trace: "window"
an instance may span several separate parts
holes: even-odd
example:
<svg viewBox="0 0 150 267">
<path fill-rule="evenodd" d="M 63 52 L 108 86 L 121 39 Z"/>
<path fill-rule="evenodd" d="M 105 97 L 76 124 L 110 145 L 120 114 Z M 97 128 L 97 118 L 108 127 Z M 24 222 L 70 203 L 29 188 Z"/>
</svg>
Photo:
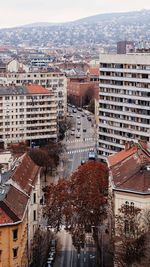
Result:
<svg viewBox="0 0 150 267">
<path fill-rule="evenodd" d="M 33 220 L 36 221 L 36 210 L 34 210 L 33 213 Z"/>
<path fill-rule="evenodd" d="M 33 203 L 36 203 L 36 193 L 34 193 L 33 196 Z"/>
<path fill-rule="evenodd" d="M 130 204 L 130 210 L 133 214 L 134 210 L 134 203 L 132 201 Z"/>
<path fill-rule="evenodd" d="M 18 239 L 18 229 L 15 229 L 11 232 L 13 232 L 13 239 L 14 241 Z"/>
<path fill-rule="evenodd" d="M 129 210 L 129 202 L 127 200 L 125 203 L 125 212 L 128 212 Z"/>
<path fill-rule="evenodd" d="M 18 253 L 18 248 L 13 248 L 13 258 L 16 258 Z"/>
</svg>

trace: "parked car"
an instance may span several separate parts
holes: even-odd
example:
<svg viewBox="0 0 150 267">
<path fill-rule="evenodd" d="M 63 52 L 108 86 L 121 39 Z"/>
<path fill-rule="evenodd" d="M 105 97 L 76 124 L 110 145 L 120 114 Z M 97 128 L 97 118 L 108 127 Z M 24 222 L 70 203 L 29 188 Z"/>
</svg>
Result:
<svg viewBox="0 0 150 267">
<path fill-rule="evenodd" d="M 73 113 L 77 113 L 76 109 L 73 109 Z"/>
<path fill-rule="evenodd" d="M 83 132 L 86 132 L 86 128 L 83 128 Z"/>
<path fill-rule="evenodd" d="M 78 107 L 77 109 L 78 111 L 82 111 L 82 108 Z"/>
<path fill-rule="evenodd" d="M 81 121 L 78 121 L 77 124 L 80 125 L 81 125 Z"/>
<path fill-rule="evenodd" d="M 85 160 L 81 160 L 81 165 L 85 164 Z"/>
<path fill-rule="evenodd" d="M 80 133 L 77 133 L 76 136 L 76 138 L 80 138 L 81 137 Z"/>
<path fill-rule="evenodd" d="M 90 121 L 91 121 L 91 117 L 87 117 L 87 120 Z"/>
<path fill-rule="evenodd" d="M 80 119 L 80 115 L 78 115 L 77 118 Z"/>
</svg>

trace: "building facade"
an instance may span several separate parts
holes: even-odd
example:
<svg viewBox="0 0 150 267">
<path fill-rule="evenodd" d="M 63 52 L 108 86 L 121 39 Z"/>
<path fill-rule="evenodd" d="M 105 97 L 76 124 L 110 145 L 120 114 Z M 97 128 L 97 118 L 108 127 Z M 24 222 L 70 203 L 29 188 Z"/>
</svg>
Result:
<svg viewBox="0 0 150 267">
<path fill-rule="evenodd" d="M 42 196 L 41 191 L 41 182 L 40 184 L 41 176 L 40 167 L 35 164 L 29 156 L 28 154 L 25 154 L 15 160 L 13 165 L 9 172 L 2 175 L 1 179 L 0 194 L 0 267 L 28 267 L 32 259 L 32 243 L 35 231 L 41 223 L 42 217 L 42 211 L 41 200 Z"/>
<path fill-rule="evenodd" d="M 28 86 L 20 86 L 0 87 L 0 144 L 2 148 L 8 146 L 8 144 L 20 142 L 27 142 L 29 146 L 43 144 L 50 139 L 57 139 L 57 106 L 54 94 L 50 92 L 45 88 L 41 86 L 37 85 L 30 85 Z"/>
<path fill-rule="evenodd" d="M 107 158 L 107 162 L 109 169 L 109 215 L 108 219 L 109 223 L 109 231 L 113 236 L 115 233 L 115 252 L 119 250 L 122 245 L 123 240 L 128 240 L 126 239 L 130 237 L 132 239 L 134 232 L 138 226 L 139 234 L 147 233 L 149 227 L 147 214 L 149 214 L 150 208 L 150 144 L 139 140 L 138 144 L 132 141 L 125 144 L 125 149 L 115 154 L 111 155 Z M 123 255 L 118 253 L 116 258 L 115 256 L 114 266 L 118 267 L 122 266 L 120 262 L 124 259 L 119 255 Z M 148 266 L 148 264 L 142 264 L 142 262 L 138 262 L 140 264 L 135 266 Z M 120 223 L 118 226 L 117 219 L 119 215 Z M 123 208 L 124 212 L 122 213 L 119 211 Z M 139 217 L 136 213 L 137 209 L 139 213 Z M 123 251 L 125 251 L 126 247 L 123 247 Z M 148 255 L 149 253 L 149 246 L 148 248 Z M 137 217 L 138 221 L 135 221 Z M 134 220 L 134 226 L 132 225 Z"/>
<path fill-rule="evenodd" d="M 1 185 L 0 188 L 0 267 L 17 267 L 15 266 L 27 267 L 28 265 L 27 251 L 28 249 L 27 245 L 28 229 L 27 214 L 27 210 L 28 196 L 11 185 Z"/>
<path fill-rule="evenodd" d="M 19 86 L 30 84 L 36 84 L 46 88 L 53 93 L 56 99 L 57 107 L 57 115 L 58 119 L 59 119 L 63 118 L 66 114 L 67 108 L 67 80 L 63 72 L 62 73 L 59 69 L 47 68 L 45 70 L 37 67 L 32 69 L 28 72 L 8 72 L 0 75 L 0 79 L 4 78 L 4 76 L 7 80 L 7 84 L 13 84 Z"/>
<path fill-rule="evenodd" d="M 100 73 L 99 96 L 99 110 L 98 145 L 98 151 L 99 157 L 103 160 L 111 154 L 120 151 L 124 146 L 125 142 L 136 139 L 136 140 L 141 139 L 150 142 L 150 54 L 131 54 L 127 55 L 100 55 Z"/>
</svg>

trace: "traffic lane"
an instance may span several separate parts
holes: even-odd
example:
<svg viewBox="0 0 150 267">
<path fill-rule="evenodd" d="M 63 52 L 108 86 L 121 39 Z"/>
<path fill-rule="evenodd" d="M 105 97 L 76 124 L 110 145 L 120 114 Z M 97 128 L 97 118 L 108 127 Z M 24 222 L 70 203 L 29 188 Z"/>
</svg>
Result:
<svg viewBox="0 0 150 267">
<path fill-rule="evenodd" d="M 77 152 L 70 154 L 68 154 L 68 160 L 64 166 L 64 172 L 63 177 L 69 177 L 72 173 L 76 171 L 81 164 L 81 160 L 83 160 L 87 161 L 88 159 L 88 151 L 82 151 L 77 153 Z"/>
<path fill-rule="evenodd" d="M 72 244 L 72 238 L 70 234 L 64 230 L 61 230 L 57 235 L 58 239 L 61 240 L 61 246 L 59 250 L 59 252 L 60 258 L 59 256 L 54 264 L 54 267 L 73 267 L 74 255 L 74 250 L 75 250 L 73 245 Z"/>
</svg>

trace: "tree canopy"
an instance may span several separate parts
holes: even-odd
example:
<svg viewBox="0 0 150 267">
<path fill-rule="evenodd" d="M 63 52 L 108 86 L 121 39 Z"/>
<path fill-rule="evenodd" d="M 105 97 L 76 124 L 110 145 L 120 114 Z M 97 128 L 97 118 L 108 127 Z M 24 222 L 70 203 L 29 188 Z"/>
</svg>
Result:
<svg viewBox="0 0 150 267">
<path fill-rule="evenodd" d="M 75 173 L 73 173 L 71 177 L 67 179 L 63 179 L 59 180 L 57 184 L 51 184 L 44 189 L 45 193 L 46 203 L 45 215 L 46 214 L 48 218 L 48 224 L 53 227 L 56 227 L 58 231 L 61 225 L 65 225 L 73 235 L 77 229 L 81 229 L 83 234 L 87 228 L 93 227 L 97 227 L 106 215 L 107 194 L 108 184 L 108 171 L 106 165 L 99 162 L 93 161 L 89 161 L 83 165 L 81 165 Z"/>
</svg>

